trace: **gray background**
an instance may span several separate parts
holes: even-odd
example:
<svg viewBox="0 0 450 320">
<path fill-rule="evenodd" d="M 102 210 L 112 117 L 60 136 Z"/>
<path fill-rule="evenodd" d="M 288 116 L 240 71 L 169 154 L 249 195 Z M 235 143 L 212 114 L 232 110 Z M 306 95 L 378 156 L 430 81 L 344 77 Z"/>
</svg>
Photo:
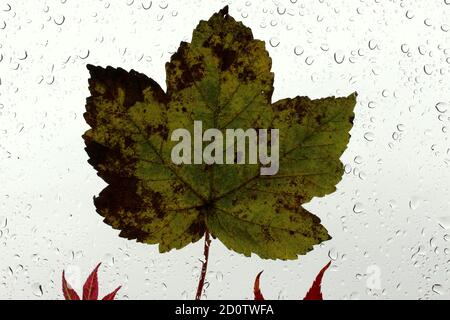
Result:
<svg viewBox="0 0 450 320">
<path fill-rule="evenodd" d="M 122 284 L 119 299 L 194 298 L 203 249 L 201 241 L 182 250 L 159 254 L 156 246 L 145 245 L 123 239 L 96 214 L 92 199 L 105 185 L 88 163 L 81 135 L 88 128 L 82 116 L 88 91 L 86 64 L 121 66 L 128 70 L 133 68 L 148 75 L 165 87 L 164 65 L 182 40 L 189 41 L 194 27 L 228 3 L 232 15 L 253 29 L 255 37 L 265 41 L 273 61 L 275 84 L 274 100 L 301 95 L 317 98 L 333 95 L 344 96 L 356 90 L 359 94 L 351 140 L 342 158 L 346 172 L 335 193 L 312 201 L 305 206 L 320 218 L 334 238 L 295 261 L 266 261 L 255 257 L 249 258 L 230 252 L 217 239 L 212 243 L 206 298 L 251 299 L 254 276 L 263 269 L 262 288 L 267 298 L 296 299 L 303 297 L 319 269 L 331 258 L 334 264 L 324 278 L 323 289 L 325 299 L 432 299 L 449 298 L 449 262 L 450 194 L 449 188 L 450 62 L 450 0 L 389 1 L 379 0 L 191 1 L 107 0 L 1 1 L 0 10 L 0 298 L 61 299 L 61 271 L 66 268 L 71 283 L 78 289 L 96 262 L 104 261 L 99 273 L 102 295 Z"/>
</svg>

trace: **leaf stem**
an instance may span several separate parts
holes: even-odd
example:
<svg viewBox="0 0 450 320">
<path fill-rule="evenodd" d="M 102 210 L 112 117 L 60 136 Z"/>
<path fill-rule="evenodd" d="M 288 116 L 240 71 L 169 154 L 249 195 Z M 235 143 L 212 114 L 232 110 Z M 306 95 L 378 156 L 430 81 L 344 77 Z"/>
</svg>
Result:
<svg viewBox="0 0 450 320">
<path fill-rule="evenodd" d="M 205 232 L 204 254 L 204 261 L 202 261 L 202 268 L 199 280 L 196 296 L 195 300 L 200 300 L 203 292 L 203 289 L 205 281 L 208 263 L 209 255 L 209 250 L 211 242 L 210 237 L 210 235 L 208 231 Z"/>
</svg>

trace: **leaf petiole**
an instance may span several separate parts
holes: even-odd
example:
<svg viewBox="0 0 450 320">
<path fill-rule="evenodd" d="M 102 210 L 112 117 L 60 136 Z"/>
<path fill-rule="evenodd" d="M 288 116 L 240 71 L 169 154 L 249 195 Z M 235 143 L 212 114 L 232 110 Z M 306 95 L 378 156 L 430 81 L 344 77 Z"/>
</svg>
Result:
<svg viewBox="0 0 450 320">
<path fill-rule="evenodd" d="M 195 300 L 200 300 L 203 292 L 203 289 L 206 277 L 207 268 L 209 256 L 209 250 L 211 242 L 210 237 L 208 230 L 206 230 L 205 233 L 204 253 L 204 257 L 205 259 L 202 263 L 202 268 L 199 280 L 196 296 Z"/>
</svg>

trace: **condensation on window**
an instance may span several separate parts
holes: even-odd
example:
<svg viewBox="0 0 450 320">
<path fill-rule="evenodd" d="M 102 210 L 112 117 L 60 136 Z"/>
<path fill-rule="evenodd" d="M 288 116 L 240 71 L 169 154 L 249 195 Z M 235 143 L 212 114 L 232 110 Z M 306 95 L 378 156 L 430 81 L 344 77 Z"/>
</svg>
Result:
<svg viewBox="0 0 450 320">
<path fill-rule="evenodd" d="M 308 289 L 318 270 L 330 260 L 332 265 L 324 277 L 322 289 L 325 299 L 449 299 L 450 209 L 450 135 L 450 1 L 355 1 L 333 0 L 227 1 L 158 1 L 154 0 L 86 1 L 64 0 L 8 1 L 0 0 L 0 226 L 0 299 L 62 299 L 61 274 L 63 270 L 73 288 L 79 292 L 86 277 L 99 262 L 100 296 L 122 285 L 116 299 L 194 299 L 204 247 L 202 240 L 183 249 L 160 254 L 157 247 L 121 238 L 95 211 L 93 199 L 106 185 L 88 163 L 81 136 L 88 128 L 83 116 L 88 89 L 86 64 L 135 69 L 154 79 L 165 89 L 165 64 L 183 41 L 190 41 L 195 25 L 228 4 L 231 15 L 251 28 L 255 37 L 265 41 L 275 75 L 273 100 L 300 95 L 312 98 L 343 96 L 358 92 L 354 123 L 348 148 L 341 157 L 346 172 L 335 193 L 315 199 L 304 206 L 319 217 L 333 238 L 295 261 L 264 260 L 254 256 L 249 258 L 228 250 L 216 239 L 212 240 L 204 294 L 205 299 L 253 299 L 253 280 L 263 270 L 262 288 L 265 296 L 275 299 L 299 299 Z"/>
</svg>

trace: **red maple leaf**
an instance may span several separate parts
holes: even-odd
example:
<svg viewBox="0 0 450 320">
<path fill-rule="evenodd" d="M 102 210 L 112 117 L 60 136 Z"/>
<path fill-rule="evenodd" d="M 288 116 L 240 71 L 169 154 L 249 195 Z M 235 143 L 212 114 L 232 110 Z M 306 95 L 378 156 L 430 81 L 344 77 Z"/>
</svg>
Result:
<svg viewBox="0 0 450 320">
<path fill-rule="evenodd" d="M 321 290 L 321 284 L 323 276 L 325 272 L 329 267 L 331 265 L 331 261 L 330 261 L 323 267 L 317 275 L 311 287 L 307 293 L 303 300 L 323 300 L 323 298 Z"/>
<path fill-rule="evenodd" d="M 323 298 L 321 290 L 321 283 L 325 272 L 329 267 L 331 265 L 331 261 L 330 261 L 323 267 L 317 275 L 313 283 L 305 297 L 304 296 L 303 300 L 323 300 Z M 265 299 L 260 289 L 260 278 L 263 271 L 261 271 L 257 276 L 255 280 L 254 287 L 254 300 L 265 300 Z"/>
<path fill-rule="evenodd" d="M 255 280 L 254 287 L 254 300 L 265 300 L 264 296 L 263 296 L 261 291 L 260 288 L 260 278 L 263 272 L 262 270 L 257 276 Z"/>
<path fill-rule="evenodd" d="M 82 300 L 98 300 L 98 270 L 101 264 L 100 262 L 94 269 L 88 277 L 85 282 L 83 286 L 83 291 Z M 80 298 L 76 291 L 72 288 L 65 278 L 65 273 L 63 270 L 62 275 L 62 287 L 63 293 L 65 300 L 80 300 Z M 104 296 L 102 300 L 114 300 L 116 294 L 121 287 L 120 285 L 113 291 L 105 296 Z"/>
</svg>

